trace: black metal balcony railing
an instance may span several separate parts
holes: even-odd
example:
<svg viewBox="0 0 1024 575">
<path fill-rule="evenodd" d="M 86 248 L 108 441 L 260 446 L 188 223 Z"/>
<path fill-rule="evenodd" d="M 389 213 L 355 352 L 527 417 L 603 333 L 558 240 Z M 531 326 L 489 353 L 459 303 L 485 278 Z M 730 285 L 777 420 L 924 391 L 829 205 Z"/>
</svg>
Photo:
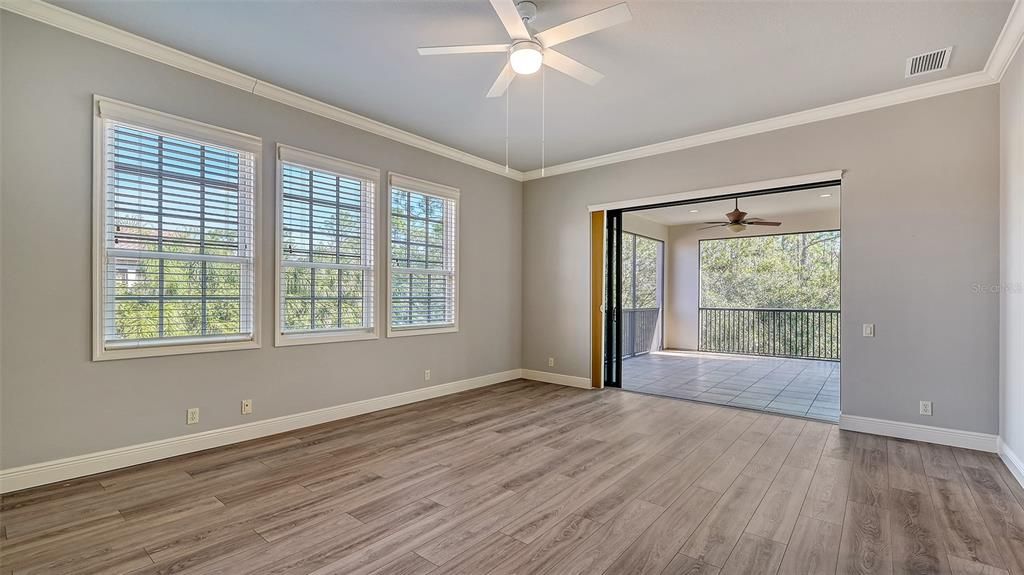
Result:
<svg viewBox="0 0 1024 575">
<path fill-rule="evenodd" d="M 650 352 L 658 330 L 658 322 L 660 314 L 660 308 L 636 308 L 634 309 L 622 309 L 623 335 L 623 342 L 622 357 L 625 358 Z"/>
<path fill-rule="evenodd" d="M 699 350 L 704 351 L 782 357 L 840 360 L 840 310 L 703 308 L 699 309 Z"/>
</svg>

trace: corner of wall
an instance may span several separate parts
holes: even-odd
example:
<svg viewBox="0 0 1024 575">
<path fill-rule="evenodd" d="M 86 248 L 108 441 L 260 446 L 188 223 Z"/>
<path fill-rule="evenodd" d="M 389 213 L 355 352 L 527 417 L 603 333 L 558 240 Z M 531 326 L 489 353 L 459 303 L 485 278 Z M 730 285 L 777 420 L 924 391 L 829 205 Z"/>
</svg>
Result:
<svg viewBox="0 0 1024 575">
<path fill-rule="evenodd" d="M 1024 122 L 1024 49 L 1018 46 L 1003 75 L 999 90 L 1000 124 L 1000 296 L 999 358 L 1000 452 L 1007 465 L 1024 485 L 1024 468 L 1018 456 L 1024 452 L 1024 362 L 1016 352 L 1024 342 L 1024 262 L 1024 231 L 1020 230 L 1024 222 Z"/>
</svg>

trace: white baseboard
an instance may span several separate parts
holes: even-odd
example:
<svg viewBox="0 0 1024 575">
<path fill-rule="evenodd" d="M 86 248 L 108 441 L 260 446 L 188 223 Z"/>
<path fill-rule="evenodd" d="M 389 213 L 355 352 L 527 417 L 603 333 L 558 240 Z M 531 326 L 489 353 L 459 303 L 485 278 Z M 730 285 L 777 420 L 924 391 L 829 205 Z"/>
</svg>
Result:
<svg viewBox="0 0 1024 575">
<path fill-rule="evenodd" d="M 380 397 L 198 433 L 14 468 L 0 471 L 0 494 L 89 475 L 276 434 L 315 425 L 504 382 L 522 377 L 522 369 L 506 371 Z"/>
<path fill-rule="evenodd" d="M 999 445 L 999 454 L 1001 459 L 1023 488 L 1024 486 L 1024 463 L 1000 438 Z"/>
<path fill-rule="evenodd" d="M 999 439 L 997 435 L 943 428 L 910 423 L 848 415 L 842 414 L 840 418 L 839 425 L 840 429 L 873 434 L 977 450 L 994 453 L 998 452 Z"/>
<path fill-rule="evenodd" d="M 534 370 L 522 369 L 522 378 L 549 383 L 587 389 L 592 389 L 591 380 L 587 378 Z"/>
</svg>

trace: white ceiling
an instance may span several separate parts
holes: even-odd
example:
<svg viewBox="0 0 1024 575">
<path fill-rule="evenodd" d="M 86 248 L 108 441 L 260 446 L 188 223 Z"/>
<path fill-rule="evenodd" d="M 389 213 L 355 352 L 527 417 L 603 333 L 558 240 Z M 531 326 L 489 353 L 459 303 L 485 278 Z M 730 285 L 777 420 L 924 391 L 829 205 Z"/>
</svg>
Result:
<svg viewBox="0 0 1024 575">
<path fill-rule="evenodd" d="M 748 216 L 778 221 L 789 215 L 805 213 L 840 210 L 840 186 L 831 187 L 764 195 L 739 199 L 739 209 L 748 212 Z M 667 226 L 693 224 L 705 222 L 726 221 L 725 214 L 734 209 L 734 200 L 722 200 L 695 204 L 638 211 L 629 213 Z"/>
<path fill-rule="evenodd" d="M 549 70 L 547 74 L 547 166 L 794 112 L 982 69 L 1011 7 L 1011 0 L 917 1 L 689 2 L 630 0 L 633 21 L 562 44 L 558 50 L 604 73 L 606 78 L 592 88 Z M 236 70 L 499 163 L 505 162 L 505 100 L 483 97 L 503 64 L 502 53 L 421 58 L 415 51 L 421 45 L 507 42 L 507 35 L 486 0 L 242 2 L 231 0 L 125 2 L 105 0 L 60 0 L 60 6 Z M 510 92 L 512 113 L 511 166 L 522 171 L 540 167 L 540 74 L 516 79 Z M 539 31 L 613 4 L 616 0 L 537 0 L 539 12 L 533 27 Z M 950 69 L 909 81 L 903 77 L 906 57 L 954 45 Z"/>
</svg>

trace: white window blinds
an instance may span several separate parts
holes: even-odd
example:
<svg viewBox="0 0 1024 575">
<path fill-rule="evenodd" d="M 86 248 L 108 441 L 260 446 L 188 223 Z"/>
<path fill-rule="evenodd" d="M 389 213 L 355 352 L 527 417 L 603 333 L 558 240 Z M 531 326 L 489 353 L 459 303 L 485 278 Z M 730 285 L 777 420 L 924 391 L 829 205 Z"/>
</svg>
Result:
<svg viewBox="0 0 1024 575">
<path fill-rule="evenodd" d="M 197 123 L 193 131 L 188 121 L 103 100 L 100 104 L 102 139 L 102 274 L 100 292 L 102 349 L 107 351 L 168 346 L 253 341 L 255 333 L 254 268 L 254 202 L 258 141 L 227 132 L 228 141 L 242 140 L 250 149 L 241 149 L 201 139 L 217 129 Z"/>
<path fill-rule="evenodd" d="M 390 265 L 390 317 L 389 330 L 393 336 L 418 330 L 452 331 L 457 328 L 458 256 L 458 189 L 393 174 L 390 179 Z"/>
<path fill-rule="evenodd" d="M 375 334 L 375 275 L 374 254 L 375 220 L 374 199 L 379 173 L 376 169 L 285 146 L 279 146 L 280 207 L 279 222 L 280 254 L 279 301 L 279 335 L 292 338 L 293 343 L 364 339 Z"/>
</svg>

